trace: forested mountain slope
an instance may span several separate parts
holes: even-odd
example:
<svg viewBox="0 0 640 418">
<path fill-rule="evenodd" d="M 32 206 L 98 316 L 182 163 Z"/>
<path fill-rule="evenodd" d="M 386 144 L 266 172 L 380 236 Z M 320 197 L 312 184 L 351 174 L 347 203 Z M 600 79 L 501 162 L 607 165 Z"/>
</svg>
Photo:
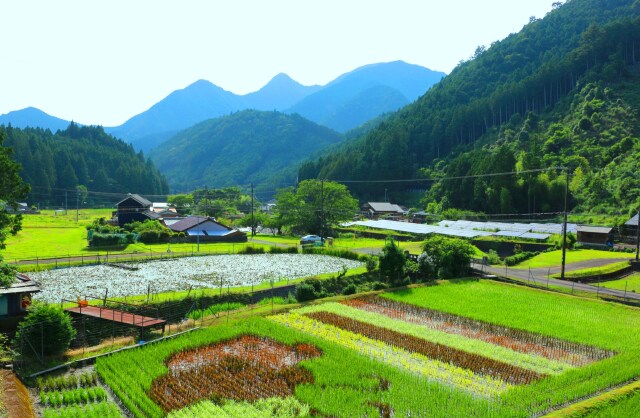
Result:
<svg viewBox="0 0 640 418">
<path fill-rule="evenodd" d="M 263 111 L 245 110 L 231 115 L 206 121 L 199 124 L 178 134 L 151 151 L 151 157 L 166 176 L 172 191 L 189 191 L 198 187 L 221 187 L 261 183 L 275 175 L 282 176 L 281 170 L 299 163 L 319 150 L 342 141 L 343 137 L 334 131 L 309 121 L 298 115 L 289 115 L 275 111 L 267 112 Z M 295 181 L 295 172 L 293 172 L 288 181 Z"/>
<path fill-rule="evenodd" d="M 575 183 L 572 203 L 585 207 L 630 205 L 635 198 L 629 189 L 616 193 L 620 196 L 589 195 L 593 179 L 598 178 L 605 182 L 605 190 L 615 190 L 608 182 L 612 177 L 600 173 L 615 158 L 625 158 L 638 147 L 638 95 L 633 94 L 640 55 L 640 3 L 636 0 L 571 0 L 555 8 L 542 19 L 530 22 L 521 31 L 493 44 L 487 49 L 479 47 L 473 59 L 462 64 L 416 102 L 393 115 L 371 132 L 313 163 L 305 164 L 300 170 L 300 178 L 320 177 L 345 180 L 407 179 L 450 174 L 469 174 L 566 165 L 572 174 L 581 166 L 585 190 L 578 192 Z M 535 196 L 535 208 L 557 208 L 557 190 L 562 182 L 555 170 L 547 172 L 547 197 L 535 194 L 539 176 L 512 177 L 508 182 L 498 179 L 423 183 L 421 187 L 432 187 L 426 201 L 441 201 L 441 205 L 499 212 L 502 194 L 502 209 L 532 210 Z M 378 190 L 381 184 L 357 184 L 352 187 L 362 198 Z M 413 186 L 402 183 L 388 183 L 385 187 L 397 192 Z M 496 156 L 490 161 L 483 161 L 482 153 Z M 468 151 L 471 157 L 455 158 Z"/>
<path fill-rule="evenodd" d="M 65 206 L 65 193 L 73 204 L 76 198 L 75 191 L 77 186 L 83 186 L 90 190 L 105 192 L 152 194 L 165 194 L 169 191 L 166 181 L 150 160 L 146 160 L 142 152 L 136 153 L 132 146 L 105 133 L 101 127 L 86 127 L 71 123 L 66 130 L 58 131 L 54 134 L 49 130 L 34 128 L 22 129 L 0 126 L 0 134 L 6 138 L 3 145 L 12 148 L 15 159 L 22 165 L 21 177 L 31 185 L 31 193 L 28 199 L 29 204 L 40 203 L 41 206 Z M 86 202 L 98 204 L 103 202 Z M 88 196 L 90 200 L 96 196 Z"/>
</svg>

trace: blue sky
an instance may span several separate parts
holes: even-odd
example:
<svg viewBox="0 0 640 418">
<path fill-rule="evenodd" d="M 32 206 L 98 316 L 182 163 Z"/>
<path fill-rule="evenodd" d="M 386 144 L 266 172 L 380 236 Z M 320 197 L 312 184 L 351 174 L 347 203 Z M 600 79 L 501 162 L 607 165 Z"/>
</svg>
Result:
<svg viewBox="0 0 640 418">
<path fill-rule="evenodd" d="M 170 93 L 199 79 L 205 79 L 238 95 L 257 90 L 282 71 L 304 85 L 325 84 L 341 74 L 367 64 L 400 60 L 448 73 L 462 60 L 470 57 L 477 46 L 490 44 L 520 30 L 532 16 L 543 17 L 551 8 L 552 0 L 446 0 L 325 0 L 321 1 L 291 0 L 187 0 L 183 1 L 149 0 L 88 1 L 84 0 L 22 0 L 0 2 L 2 52 L 0 59 L 0 114 L 30 106 L 37 107 L 52 115 L 88 124 L 114 126 L 145 110 Z"/>
</svg>

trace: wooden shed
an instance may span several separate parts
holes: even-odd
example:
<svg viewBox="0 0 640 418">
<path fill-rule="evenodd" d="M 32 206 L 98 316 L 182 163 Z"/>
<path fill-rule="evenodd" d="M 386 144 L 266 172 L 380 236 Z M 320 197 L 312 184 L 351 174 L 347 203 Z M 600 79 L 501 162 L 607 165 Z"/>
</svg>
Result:
<svg viewBox="0 0 640 418">
<path fill-rule="evenodd" d="M 577 226 L 577 242 L 583 244 L 603 246 L 612 246 L 614 238 L 613 232 L 613 228 L 609 227 L 587 226 Z"/>
</svg>

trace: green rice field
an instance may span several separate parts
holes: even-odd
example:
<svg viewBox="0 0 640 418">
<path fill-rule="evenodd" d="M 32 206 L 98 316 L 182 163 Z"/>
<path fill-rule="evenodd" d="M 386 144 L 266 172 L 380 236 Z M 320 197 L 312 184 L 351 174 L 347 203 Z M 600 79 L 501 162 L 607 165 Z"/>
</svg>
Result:
<svg viewBox="0 0 640 418">
<path fill-rule="evenodd" d="M 523 417 L 548 413 L 555 408 L 640 376 L 640 311 L 634 308 L 489 281 L 455 280 L 418 288 L 311 305 L 263 318 L 252 318 L 192 332 L 188 335 L 99 359 L 95 369 L 136 417 L 187 416 L 226 416 L 224 411 L 241 411 L 248 416 L 259 416 L 261 408 L 273 408 L 293 417 L 311 415 L 345 417 L 380 416 L 486 416 Z M 615 405 L 630 410 L 626 400 Z"/>
</svg>

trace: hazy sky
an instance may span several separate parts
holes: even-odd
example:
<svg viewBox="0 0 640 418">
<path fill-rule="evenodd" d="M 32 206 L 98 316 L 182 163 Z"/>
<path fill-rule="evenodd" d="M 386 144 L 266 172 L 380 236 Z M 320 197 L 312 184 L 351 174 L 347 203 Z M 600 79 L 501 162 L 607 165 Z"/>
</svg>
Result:
<svg viewBox="0 0 640 418">
<path fill-rule="evenodd" d="M 300 0 L 120 0 L 98 1 L 76 0 L 1 0 L 0 5 L 0 36 L 2 48 L 0 59 L 0 114 L 30 106 L 37 107 L 52 115 L 82 123 L 114 126 L 145 110 L 174 90 L 182 88 L 199 79 L 205 79 L 238 95 L 257 90 L 278 73 L 284 72 L 302 84 L 325 84 L 341 74 L 367 64 L 400 60 L 449 73 L 460 60 L 470 57 L 478 45 L 488 45 L 522 29 L 531 16 L 542 17 L 551 9 L 552 0 L 321 0 L 312 1 Z"/>
</svg>

